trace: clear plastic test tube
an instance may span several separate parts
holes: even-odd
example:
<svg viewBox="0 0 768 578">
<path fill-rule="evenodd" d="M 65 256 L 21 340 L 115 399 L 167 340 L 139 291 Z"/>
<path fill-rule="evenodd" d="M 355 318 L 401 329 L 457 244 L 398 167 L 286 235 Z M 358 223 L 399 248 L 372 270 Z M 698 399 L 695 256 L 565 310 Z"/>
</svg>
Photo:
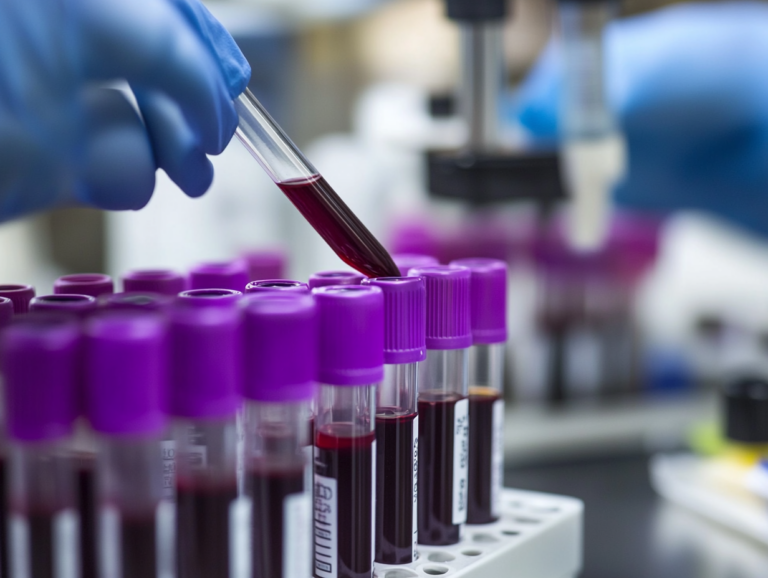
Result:
<svg viewBox="0 0 768 578">
<path fill-rule="evenodd" d="M 376 562 L 384 564 L 407 564 L 415 561 L 418 532 L 418 437 L 419 419 L 417 413 L 417 403 L 420 363 L 426 359 L 425 328 L 425 303 L 426 295 L 423 280 L 419 277 L 365 279 L 364 284 L 379 287 L 384 293 L 385 313 L 384 356 L 385 368 L 384 380 L 378 391 L 376 415 L 377 476 L 376 481 Z"/>
<path fill-rule="evenodd" d="M 459 542 L 461 525 L 466 522 L 469 448 L 468 354 L 472 341 L 470 322 L 470 272 L 467 268 L 451 266 L 433 266 L 410 269 L 409 276 L 422 276 L 426 287 L 426 338 L 427 356 L 423 381 L 420 385 L 418 399 L 419 429 L 419 496 L 418 505 L 419 543 L 427 545 L 449 545 Z"/>
<path fill-rule="evenodd" d="M 383 378 L 384 303 L 382 291 L 375 286 L 332 286 L 313 290 L 319 313 L 319 362 L 318 379 L 320 386 L 315 423 L 314 502 L 314 576 L 318 578 L 369 578 L 373 577 L 376 461 L 375 432 L 376 390 Z"/>
<path fill-rule="evenodd" d="M 471 271 L 470 296 L 470 312 L 473 342 L 469 359 L 469 413 L 471 426 L 469 440 L 469 478 L 467 524 L 484 524 L 499 520 L 500 496 L 503 483 L 503 463 L 504 401 L 503 396 L 504 354 L 507 337 L 506 310 L 507 288 L 507 263 L 493 259 L 477 258 L 457 260 L 450 264 L 467 267 Z"/>
<path fill-rule="evenodd" d="M 0 353 L 5 380 L 10 459 L 8 477 L 10 576 L 35 578 L 61 576 L 79 577 L 78 515 L 73 462 L 67 457 L 68 445 L 74 433 L 74 425 L 78 410 L 77 397 L 81 341 L 79 326 L 76 321 L 66 316 L 52 315 L 34 315 L 5 329 L 0 338 Z"/>
<path fill-rule="evenodd" d="M 172 506 L 163 500 L 162 467 L 159 457 L 161 438 L 168 424 L 164 410 L 167 387 L 166 327 L 159 316 L 149 313 L 120 311 L 101 314 L 88 320 L 85 326 L 87 415 L 97 436 L 97 485 L 99 520 L 98 546 L 100 577 L 159 578 L 171 569 Z"/>
<path fill-rule="evenodd" d="M 236 299 L 214 299 L 183 296 L 177 298 L 169 312 L 170 394 L 170 411 L 175 418 L 176 462 L 176 578 L 225 578 L 243 575 L 236 573 L 249 549 L 233 535 L 235 528 L 241 528 L 244 506 L 238 502 L 237 416 L 241 406 L 240 383 L 241 345 L 240 341 L 241 313 Z"/>
<path fill-rule="evenodd" d="M 316 394 L 317 356 L 317 309 L 313 298 L 306 293 L 258 293 L 247 301 L 244 310 L 244 363 L 243 390 L 246 398 L 245 421 L 245 461 L 246 477 L 245 490 L 253 505 L 252 543 L 253 561 L 252 578 L 295 578 L 312 576 L 312 521 L 310 464 L 306 450 L 309 435 L 308 418 L 311 402 Z"/>
</svg>

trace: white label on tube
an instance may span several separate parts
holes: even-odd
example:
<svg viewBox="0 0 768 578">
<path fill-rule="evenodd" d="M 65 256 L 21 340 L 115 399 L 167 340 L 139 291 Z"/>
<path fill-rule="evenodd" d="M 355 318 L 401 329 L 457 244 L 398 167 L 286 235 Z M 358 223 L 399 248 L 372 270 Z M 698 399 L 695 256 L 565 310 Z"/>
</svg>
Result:
<svg viewBox="0 0 768 578">
<path fill-rule="evenodd" d="M 79 520 L 77 512 L 73 509 L 67 509 L 58 513 L 53 520 L 53 532 L 54 578 L 80 578 Z"/>
<path fill-rule="evenodd" d="M 173 500 L 175 497 L 175 483 L 176 461 L 176 444 L 175 440 L 163 440 L 160 442 L 162 465 L 162 479 L 163 497 Z"/>
<path fill-rule="evenodd" d="M 26 518 L 17 514 L 13 514 L 10 519 L 10 535 L 11 547 L 9 550 L 13 553 L 10 557 L 10 563 L 11 575 L 15 578 L 30 578 L 29 530 Z"/>
<path fill-rule="evenodd" d="M 306 578 L 312 575 L 312 567 L 311 554 L 312 550 L 311 521 L 312 500 L 309 491 L 286 496 L 283 503 L 283 578 Z"/>
<path fill-rule="evenodd" d="M 338 548 L 337 543 L 338 532 L 337 523 L 337 483 L 336 479 L 314 474 L 314 502 L 313 507 L 314 527 L 315 574 L 323 578 L 338 578 L 337 557 Z"/>
<path fill-rule="evenodd" d="M 413 538 L 412 547 L 412 553 L 413 561 L 416 561 L 417 551 L 416 551 L 418 540 L 418 488 L 419 432 L 419 419 L 418 415 L 414 418 L 413 427 L 413 496 L 412 527 Z"/>
<path fill-rule="evenodd" d="M 159 578 L 172 578 L 175 574 L 175 554 L 174 549 L 176 525 L 176 503 L 168 500 L 161 500 L 156 509 L 155 513 L 156 549 L 157 547 L 156 568 L 157 574 Z"/>
<path fill-rule="evenodd" d="M 252 573 L 251 543 L 252 527 L 252 502 L 250 498 L 241 495 L 229 505 L 229 540 L 230 549 L 229 553 L 230 571 L 229 578 L 250 578 Z"/>
<path fill-rule="evenodd" d="M 242 408 L 237 411 L 236 418 L 236 473 L 237 479 L 238 495 L 244 495 L 245 479 L 245 438 L 244 411 Z"/>
<path fill-rule="evenodd" d="M 103 506 L 99 513 L 99 560 L 100 576 L 104 578 L 122 578 L 121 565 L 120 566 L 121 552 L 120 543 L 121 539 L 120 526 L 120 514 L 116 508 L 108 506 Z"/>
<path fill-rule="evenodd" d="M 452 524 L 462 524 L 466 522 L 467 515 L 468 487 L 469 428 L 469 399 L 463 399 L 455 403 L 454 410 L 454 442 L 452 520 Z"/>
<path fill-rule="evenodd" d="M 494 402 L 493 411 L 492 455 L 491 490 L 491 512 L 493 516 L 500 516 L 500 501 L 503 482 L 504 456 L 504 426 L 505 406 L 503 398 Z"/>
</svg>

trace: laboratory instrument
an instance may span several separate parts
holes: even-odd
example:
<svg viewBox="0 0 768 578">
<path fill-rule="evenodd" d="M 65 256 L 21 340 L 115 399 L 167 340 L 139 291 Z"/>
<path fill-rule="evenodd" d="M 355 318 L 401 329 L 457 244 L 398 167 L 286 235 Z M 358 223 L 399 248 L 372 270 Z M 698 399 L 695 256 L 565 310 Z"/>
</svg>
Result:
<svg viewBox="0 0 768 578">
<path fill-rule="evenodd" d="M 419 543 L 429 545 L 446 545 L 458 543 L 460 537 L 460 528 L 467 520 L 467 502 L 469 434 L 470 430 L 468 391 L 468 352 L 472 342 L 470 319 L 470 270 L 464 267 L 446 266 L 433 266 L 410 269 L 409 276 L 423 277 L 426 288 L 426 340 L 427 354 L 423 382 L 420 386 L 418 398 L 419 432 L 419 465 L 418 505 Z"/>
<path fill-rule="evenodd" d="M 188 282 L 186 277 L 180 273 L 167 269 L 152 269 L 150 270 L 135 270 L 128 273 L 122 277 L 123 289 L 126 292 L 143 292 L 154 293 L 171 296 L 174 296 L 188 288 Z"/>
<path fill-rule="evenodd" d="M 332 286 L 313 290 L 319 313 L 319 361 L 318 380 L 320 384 L 315 421 L 314 500 L 314 541 L 315 555 L 314 574 L 316 578 L 373 578 L 374 540 L 376 458 L 375 424 L 376 391 L 384 376 L 383 361 L 384 339 L 384 301 L 382 291 L 375 286 Z"/>
<path fill-rule="evenodd" d="M 387 251 L 354 214 L 339 196 L 297 148 L 250 91 L 246 89 L 235 101 L 235 107 L 239 117 L 239 123 L 236 135 L 246 148 L 305 218 L 345 263 L 369 277 L 398 276 L 398 270 Z"/>
</svg>

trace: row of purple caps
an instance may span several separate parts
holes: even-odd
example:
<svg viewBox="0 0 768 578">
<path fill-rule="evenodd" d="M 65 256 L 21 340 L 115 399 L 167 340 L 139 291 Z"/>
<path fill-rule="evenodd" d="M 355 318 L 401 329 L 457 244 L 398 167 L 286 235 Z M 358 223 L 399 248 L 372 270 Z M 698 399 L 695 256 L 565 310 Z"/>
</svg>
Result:
<svg viewBox="0 0 768 578">
<path fill-rule="evenodd" d="M 449 265 L 411 269 L 412 277 L 365 280 L 365 285 L 331 286 L 314 291 L 311 298 L 307 285 L 289 281 L 267 281 L 253 287 L 255 295 L 241 300 L 238 292 L 230 290 L 192 290 L 180 295 L 162 317 L 144 312 L 107 312 L 86 319 L 82 332 L 78 322 L 53 316 L 33 316 L 5 331 L 0 347 L 6 379 L 9 434 L 22 441 L 37 441 L 69 435 L 75 416 L 86 412 L 95 430 L 112 435 L 140 434 L 164 428 L 167 413 L 184 417 L 213 419 L 235 413 L 242 397 L 259 401 L 288 401 L 312 398 L 315 382 L 353 386 L 381 382 L 384 363 L 406 363 L 424 360 L 426 349 L 456 349 L 475 344 L 506 341 L 505 302 L 506 267 L 501 261 L 467 260 Z"/>
</svg>

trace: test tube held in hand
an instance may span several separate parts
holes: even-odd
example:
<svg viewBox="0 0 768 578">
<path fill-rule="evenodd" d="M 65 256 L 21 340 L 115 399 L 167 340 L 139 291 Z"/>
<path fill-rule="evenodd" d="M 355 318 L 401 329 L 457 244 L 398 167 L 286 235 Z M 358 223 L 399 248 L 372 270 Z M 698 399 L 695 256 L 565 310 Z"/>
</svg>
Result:
<svg viewBox="0 0 768 578">
<path fill-rule="evenodd" d="M 315 421 L 314 508 L 314 543 L 315 553 L 314 576 L 318 578 L 371 578 L 373 573 L 374 541 L 376 458 L 375 425 L 376 391 L 383 378 L 384 304 L 382 290 L 371 286 L 332 286 L 313 290 L 319 310 L 319 363 L 318 380 L 320 384 Z"/>
<path fill-rule="evenodd" d="M 465 267 L 433 266 L 412 269 L 408 275 L 423 277 L 426 288 L 426 338 L 427 356 L 423 382 L 419 388 L 418 403 L 419 425 L 419 456 L 418 505 L 419 543 L 427 545 L 449 545 L 459 542 L 461 525 L 466 522 L 469 448 L 468 353 L 472 340 L 469 303 L 470 291 L 470 271 Z"/>
</svg>

